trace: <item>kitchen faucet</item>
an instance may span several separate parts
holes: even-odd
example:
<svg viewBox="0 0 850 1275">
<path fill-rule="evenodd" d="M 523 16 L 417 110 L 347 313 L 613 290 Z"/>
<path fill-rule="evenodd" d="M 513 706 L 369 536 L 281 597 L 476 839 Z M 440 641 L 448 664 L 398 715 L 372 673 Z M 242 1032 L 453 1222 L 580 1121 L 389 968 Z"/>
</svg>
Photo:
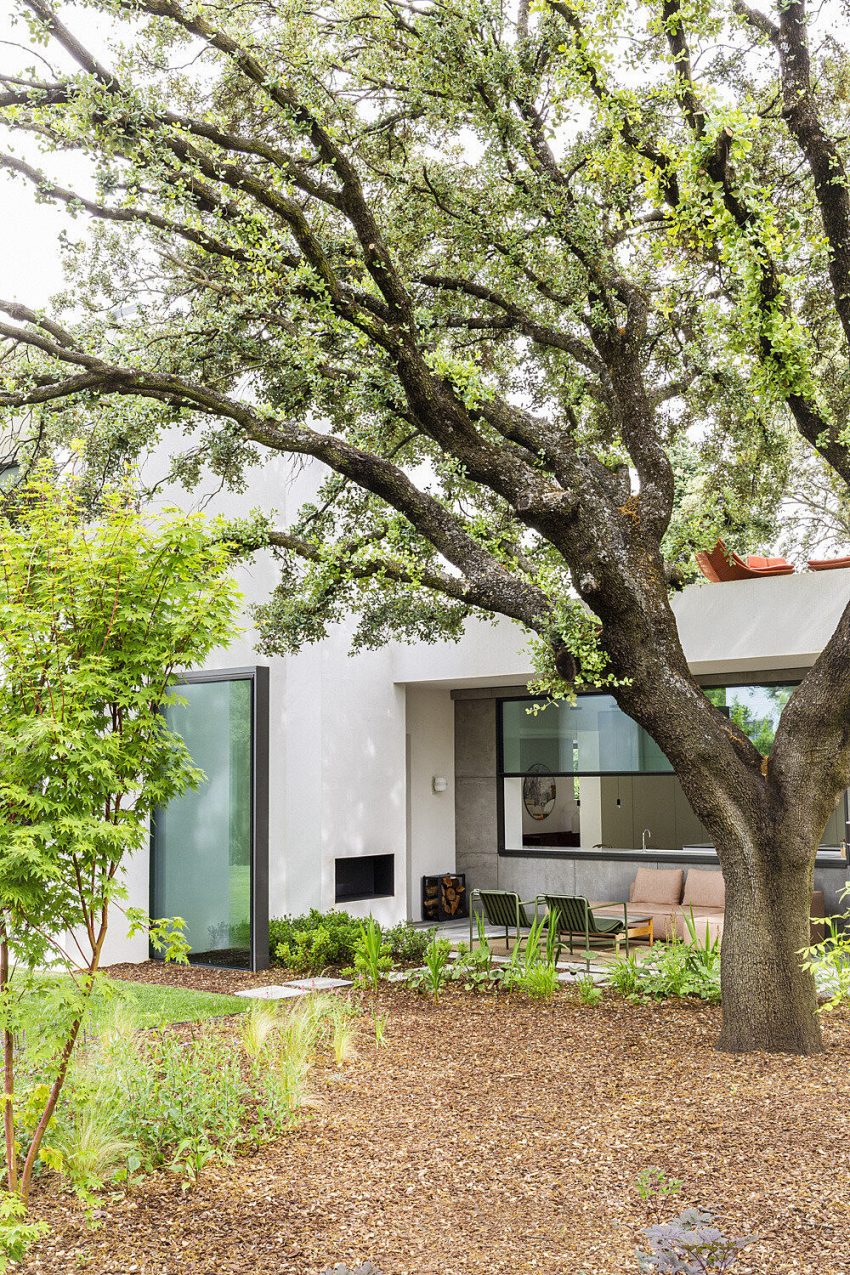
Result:
<svg viewBox="0 0 850 1275">
<path fill-rule="evenodd" d="M 642 850 L 645 852 L 647 849 L 647 839 L 651 837 L 651 830 L 648 828 L 644 828 L 642 834 Z"/>
</svg>

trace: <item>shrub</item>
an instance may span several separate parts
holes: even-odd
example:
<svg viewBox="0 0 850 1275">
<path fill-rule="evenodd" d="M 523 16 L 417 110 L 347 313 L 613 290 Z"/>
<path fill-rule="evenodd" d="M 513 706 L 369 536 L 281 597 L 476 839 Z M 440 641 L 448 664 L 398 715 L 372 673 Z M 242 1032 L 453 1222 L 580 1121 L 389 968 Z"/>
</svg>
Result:
<svg viewBox="0 0 850 1275">
<path fill-rule="evenodd" d="M 406 921 L 384 931 L 384 940 L 389 945 L 391 954 L 394 961 L 403 964 L 421 963 L 423 959 L 433 932 L 432 930 L 418 929 Z"/>
<path fill-rule="evenodd" d="M 270 944 L 273 962 L 304 974 L 318 974 L 329 966 L 340 967 L 352 963 L 361 922 L 344 911 L 324 913 L 312 908 L 305 916 L 278 918 L 270 921 Z"/>
<path fill-rule="evenodd" d="M 318 974 L 328 967 L 342 968 L 353 965 L 362 926 L 362 921 L 343 911 L 322 912 L 312 908 L 307 914 L 297 917 L 273 918 L 269 924 L 270 953 L 272 962 L 303 974 Z M 422 961 L 430 937 L 429 931 L 414 928 L 410 923 L 403 922 L 380 932 L 393 962 L 404 964 Z"/>
</svg>

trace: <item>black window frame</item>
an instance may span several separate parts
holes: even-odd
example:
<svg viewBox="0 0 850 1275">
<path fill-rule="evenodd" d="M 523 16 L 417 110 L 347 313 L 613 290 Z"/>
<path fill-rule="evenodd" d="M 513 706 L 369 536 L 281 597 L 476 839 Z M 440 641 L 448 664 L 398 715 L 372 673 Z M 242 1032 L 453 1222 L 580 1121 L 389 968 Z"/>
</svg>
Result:
<svg viewBox="0 0 850 1275">
<path fill-rule="evenodd" d="M 544 848 L 526 847 L 519 849 L 505 847 L 505 816 L 504 779 L 525 778 L 528 772 L 504 770 L 504 740 L 503 713 L 505 703 L 540 701 L 541 696 L 512 694 L 498 697 L 496 701 L 496 784 L 497 806 L 497 853 L 499 857 L 573 859 L 601 859 L 613 861 L 639 861 L 644 863 L 653 861 L 653 849 L 616 849 L 585 847 Z M 763 674 L 756 679 L 745 674 L 728 674 L 729 680 L 718 680 L 717 675 L 702 675 L 696 679 L 703 691 L 753 686 L 797 686 L 808 670 L 782 670 L 773 677 Z M 663 771 L 552 771 L 553 778 L 662 776 L 676 779 L 676 772 L 672 769 Z M 660 851 L 655 856 L 659 862 L 675 862 L 679 859 L 690 864 L 716 864 L 718 860 L 716 849 L 704 852 Z M 850 790 L 846 789 L 843 797 L 846 846 L 850 840 Z M 579 692 L 585 697 L 611 694 L 603 689 Z M 832 850 L 832 846 L 822 846 L 818 849 Z"/>
</svg>

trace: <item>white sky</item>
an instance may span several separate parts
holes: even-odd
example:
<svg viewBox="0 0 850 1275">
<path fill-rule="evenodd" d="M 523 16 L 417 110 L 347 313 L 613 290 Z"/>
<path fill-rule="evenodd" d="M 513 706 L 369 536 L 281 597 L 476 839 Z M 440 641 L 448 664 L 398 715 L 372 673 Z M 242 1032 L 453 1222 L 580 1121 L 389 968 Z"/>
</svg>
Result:
<svg viewBox="0 0 850 1275">
<path fill-rule="evenodd" d="M 63 283 L 58 241 L 62 229 L 73 238 L 82 238 L 86 232 L 86 220 L 80 217 L 74 220 L 63 210 L 37 201 L 33 186 L 0 170 L 0 297 L 21 302 L 35 308 L 43 307 Z M 23 23 L 14 21 L 15 0 L 0 0 L 0 68 L 16 75 L 31 67 L 39 77 L 50 79 L 50 72 L 38 56 L 48 57 L 57 70 L 68 69 L 72 62 L 52 45 L 47 49 L 41 47 L 34 53 L 14 46 L 26 45 L 28 33 Z M 51 176 L 70 185 L 85 171 L 85 164 L 73 157 L 55 154 L 41 157 L 37 146 L 0 129 L 0 149 L 22 156 L 46 170 Z M 108 19 L 63 5 L 62 20 L 86 43 L 90 42 L 98 51 L 104 47 L 103 35 L 96 32 Z"/>
</svg>

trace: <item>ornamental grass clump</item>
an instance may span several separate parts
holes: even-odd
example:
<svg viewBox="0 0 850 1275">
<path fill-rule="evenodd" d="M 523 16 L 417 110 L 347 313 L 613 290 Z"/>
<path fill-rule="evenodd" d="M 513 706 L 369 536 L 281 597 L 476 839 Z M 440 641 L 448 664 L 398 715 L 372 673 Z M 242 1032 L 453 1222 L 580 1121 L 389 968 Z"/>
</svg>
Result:
<svg viewBox="0 0 850 1275">
<path fill-rule="evenodd" d="M 502 986 L 507 990 L 518 990 L 535 999 L 551 1001 L 558 986 L 556 961 L 558 946 L 557 928 L 548 925 L 548 917 L 535 917 L 524 947 L 518 943 L 514 946 L 509 964 L 501 972 Z"/>
</svg>

